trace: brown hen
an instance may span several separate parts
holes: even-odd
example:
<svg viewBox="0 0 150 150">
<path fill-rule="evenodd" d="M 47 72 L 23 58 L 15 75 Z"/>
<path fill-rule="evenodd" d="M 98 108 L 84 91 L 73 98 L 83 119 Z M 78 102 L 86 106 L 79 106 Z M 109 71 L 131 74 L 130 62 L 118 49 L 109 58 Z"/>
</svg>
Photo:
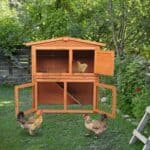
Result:
<svg viewBox="0 0 150 150">
<path fill-rule="evenodd" d="M 33 131 L 39 128 L 40 127 L 43 120 L 42 112 L 43 111 L 39 110 L 38 111 L 37 110 L 33 116 L 26 119 L 24 113 L 25 112 L 19 112 L 17 116 L 17 120 L 20 124 L 23 129 L 27 129 L 27 130 L 31 136 L 32 134 L 33 136 Z"/>
<path fill-rule="evenodd" d="M 107 115 L 105 115 L 105 114 L 101 116 L 101 119 L 97 120 L 92 120 L 90 116 L 88 114 L 84 114 L 83 117 L 85 121 L 85 126 L 88 130 L 93 132 L 97 135 L 99 135 L 104 132 L 107 128 Z"/>
</svg>

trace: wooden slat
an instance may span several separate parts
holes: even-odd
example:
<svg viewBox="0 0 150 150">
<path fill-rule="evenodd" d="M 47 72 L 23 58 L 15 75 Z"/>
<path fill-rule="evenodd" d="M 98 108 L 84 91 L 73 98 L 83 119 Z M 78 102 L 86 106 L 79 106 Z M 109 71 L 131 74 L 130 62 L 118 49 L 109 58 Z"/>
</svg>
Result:
<svg viewBox="0 0 150 150">
<path fill-rule="evenodd" d="M 94 81 L 93 90 L 93 110 L 94 110 L 98 109 L 96 107 L 96 101 L 97 103 L 96 96 L 96 92 L 97 94 L 96 89 L 96 85 Z"/>
<path fill-rule="evenodd" d="M 64 110 L 67 110 L 67 82 L 64 82 Z"/>
<path fill-rule="evenodd" d="M 35 109 L 39 108 L 38 107 L 38 86 L 36 81 L 35 86 Z"/>
<path fill-rule="evenodd" d="M 48 109 L 43 109 L 43 112 L 46 113 L 93 113 L 93 110 L 54 110 L 50 109 L 52 110 Z"/>
<path fill-rule="evenodd" d="M 31 58 L 32 62 L 31 60 L 32 68 L 32 82 L 34 82 L 34 78 L 36 71 L 36 50 L 35 52 L 36 49 L 33 45 L 31 52 L 31 56 L 32 60 Z"/>
<path fill-rule="evenodd" d="M 71 49 L 69 52 L 69 73 L 72 74 L 72 65 L 73 57 L 73 53 Z"/>
<path fill-rule="evenodd" d="M 78 50 L 93 50 L 96 48 L 94 47 L 78 47 L 74 46 L 70 47 L 65 47 L 59 46 L 53 47 L 49 46 L 49 47 L 42 46 L 38 46 L 37 45 L 36 50 L 69 50 L 70 49 L 75 50 L 73 49 Z"/>
<path fill-rule="evenodd" d="M 93 110 L 67 110 L 67 113 L 93 113 Z"/>
<path fill-rule="evenodd" d="M 24 88 L 30 87 L 34 86 L 34 83 L 28 83 L 24 84 L 15 86 L 19 89 L 22 88 Z"/>
<path fill-rule="evenodd" d="M 135 136 L 141 141 L 145 144 L 146 144 L 147 140 L 145 136 L 144 136 L 136 130 L 134 130 L 133 133 L 134 137 Z"/>
<path fill-rule="evenodd" d="M 42 43 L 48 43 L 60 41 L 60 40 L 63 41 L 67 42 L 68 41 L 75 41 L 80 43 L 84 43 L 100 46 L 104 46 L 107 44 L 103 43 L 102 43 L 94 41 L 86 40 L 77 38 L 67 37 L 58 37 L 60 38 L 56 38 L 45 40 L 35 42 L 23 43 L 27 46 L 36 45 L 44 44 Z"/>
<path fill-rule="evenodd" d="M 19 99 L 18 86 L 15 86 L 15 94 L 14 92 L 15 98 L 15 109 L 16 117 L 19 111 Z"/>
<path fill-rule="evenodd" d="M 75 80 L 71 80 L 67 79 L 69 80 L 59 79 L 37 79 L 37 82 L 65 82 L 63 81 L 72 82 L 80 82 L 87 83 L 95 81 L 93 80 L 86 80 L 88 81 L 82 80 L 78 80 L 80 79 Z"/>
<path fill-rule="evenodd" d="M 35 87 L 32 87 L 32 108 L 35 108 Z"/>
</svg>

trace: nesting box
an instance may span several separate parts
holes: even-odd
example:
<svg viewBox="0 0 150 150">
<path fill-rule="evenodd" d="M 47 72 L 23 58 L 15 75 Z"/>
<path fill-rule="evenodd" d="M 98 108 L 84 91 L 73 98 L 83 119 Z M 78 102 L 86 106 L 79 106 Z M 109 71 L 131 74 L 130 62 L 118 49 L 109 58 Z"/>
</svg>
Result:
<svg viewBox="0 0 150 150">
<path fill-rule="evenodd" d="M 31 46 L 32 77 L 32 83 L 15 86 L 16 113 L 18 113 L 19 109 L 18 103 L 19 99 L 18 97 L 20 88 L 32 87 L 32 108 L 26 111 L 31 112 L 37 110 L 41 104 L 46 105 L 60 105 L 63 106 L 59 109 L 55 109 L 43 108 L 43 112 L 48 113 L 91 113 L 95 112 L 100 113 L 104 113 L 111 117 L 115 117 L 116 107 L 116 90 L 114 86 L 105 84 L 99 83 L 99 75 L 108 75 L 112 76 L 114 72 L 114 51 L 102 51 L 102 47 L 106 44 L 91 41 L 74 38 L 68 37 L 59 38 L 41 41 L 35 42 L 26 43 L 26 46 Z M 111 107 L 112 111 L 110 113 L 102 111 L 98 107 L 98 99 L 99 95 L 98 88 L 99 87 L 107 88 L 111 90 L 113 94 Z M 73 107 L 68 107 L 75 104 L 79 104 L 81 106 L 74 110 Z M 83 105 L 91 105 L 90 109 L 83 108 Z"/>
</svg>

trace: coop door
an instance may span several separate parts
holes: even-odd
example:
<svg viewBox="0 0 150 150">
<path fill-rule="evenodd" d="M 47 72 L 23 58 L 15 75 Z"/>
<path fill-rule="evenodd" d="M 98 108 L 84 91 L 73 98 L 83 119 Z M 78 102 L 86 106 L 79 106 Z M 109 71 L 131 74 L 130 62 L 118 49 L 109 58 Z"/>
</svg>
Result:
<svg viewBox="0 0 150 150">
<path fill-rule="evenodd" d="M 24 111 L 25 113 L 29 113 L 34 111 L 35 109 L 35 87 L 34 83 L 26 83 L 28 84 L 24 84 L 15 86 L 15 109 L 16 115 L 17 115 L 19 111 Z"/>
<path fill-rule="evenodd" d="M 97 112 L 101 114 L 105 114 L 109 116 L 107 117 L 115 118 L 116 112 L 116 90 L 115 86 L 110 85 L 106 84 L 102 84 L 98 83 L 96 85 L 96 98 L 97 96 L 96 100 L 97 99 L 96 103 L 95 110 L 97 110 Z"/>
<path fill-rule="evenodd" d="M 106 75 L 113 75 L 114 73 L 114 52 L 112 51 L 97 51 L 96 54 L 95 71 L 96 73 Z"/>
</svg>

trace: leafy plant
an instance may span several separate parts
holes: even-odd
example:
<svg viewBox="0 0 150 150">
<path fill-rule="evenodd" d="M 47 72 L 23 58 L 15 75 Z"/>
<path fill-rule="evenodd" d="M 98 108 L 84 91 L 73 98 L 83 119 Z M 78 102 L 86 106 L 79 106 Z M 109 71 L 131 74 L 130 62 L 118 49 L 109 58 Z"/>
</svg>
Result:
<svg viewBox="0 0 150 150">
<path fill-rule="evenodd" d="M 119 76 L 120 77 L 118 87 L 118 94 L 119 106 L 121 110 L 125 113 L 131 114 L 132 116 L 133 112 L 132 111 L 134 106 L 133 105 L 132 100 L 137 94 L 139 92 L 143 89 L 144 89 L 146 84 L 145 83 L 145 67 L 144 65 L 139 63 L 140 62 L 138 58 L 133 56 L 129 58 L 128 58 L 125 63 L 126 65 L 122 68 L 120 63 L 121 70 Z"/>
<path fill-rule="evenodd" d="M 136 118 L 140 118 L 144 115 L 145 109 L 147 106 L 150 106 L 150 100 L 149 93 L 150 89 L 149 87 L 145 87 L 141 92 L 140 90 L 132 100 L 133 108 L 132 110 L 133 114 Z"/>
<path fill-rule="evenodd" d="M 9 8 L 7 1 L 1 1 L 0 4 L 0 36 L 0 52 L 8 56 L 12 55 L 12 51 L 13 53 L 15 50 L 16 45 L 20 45 L 21 44 L 23 40 L 22 29 L 22 25 L 19 21 L 17 15 L 16 10 L 12 9 Z"/>
<path fill-rule="evenodd" d="M 5 18 L 0 19 L 0 34 L 1 32 L 0 39 L 0 52 L 1 52 L 5 53 L 3 54 L 9 56 L 15 51 L 15 47 L 18 45 L 22 44 L 22 27 L 18 21 L 16 19 L 7 17 Z"/>
</svg>

